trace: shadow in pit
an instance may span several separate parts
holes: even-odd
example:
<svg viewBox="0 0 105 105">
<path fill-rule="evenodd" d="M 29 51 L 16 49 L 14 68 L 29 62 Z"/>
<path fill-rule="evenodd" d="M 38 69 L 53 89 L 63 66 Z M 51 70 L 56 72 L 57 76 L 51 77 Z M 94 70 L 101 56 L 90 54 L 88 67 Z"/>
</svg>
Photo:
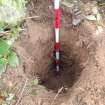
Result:
<svg viewBox="0 0 105 105">
<path fill-rule="evenodd" d="M 47 89 L 54 90 L 55 92 L 63 86 L 65 89 L 68 88 L 72 87 L 76 81 L 77 81 L 80 76 L 83 69 L 84 68 L 80 66 L 80 62 L 81 63 L 77 58 L 77 56 L 75 56 L 75 53 L 74 55 L 72 49 L 69 49 L 71 48 L 65 45 L 61 45 L 60 56 L 60 70 L 59 75 L 56 75 L 55 65 L 53 63 L 49 65 L 48 69 L 49 69 L 48 73 L 47 74 L 43 80 L 41 80 L 41 85 L 44 85 Z M 80 56 L 79 58 L 81 59 Z"/>
</svg>

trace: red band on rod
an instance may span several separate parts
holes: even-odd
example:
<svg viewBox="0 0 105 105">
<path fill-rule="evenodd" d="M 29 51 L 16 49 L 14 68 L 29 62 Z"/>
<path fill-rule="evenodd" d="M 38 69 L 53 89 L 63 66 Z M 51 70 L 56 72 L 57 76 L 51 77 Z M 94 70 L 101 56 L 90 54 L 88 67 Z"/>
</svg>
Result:
<svg viewBox="0 0 105 105">
<path fill-rule="evenodd" d="M 55 50 L 59 50 L 60 48 L 60 43 L 56 43 L 55 46 Z"/>
<path fill-rule="evenodd" d="M 60 20 L 60 10 L 59 9 L 55 9 L 54 11 L 55 15 L 55 28 L 59 28 Z"/>
<path fill-rule="evenodd" d="M 60 63 L 60 61 L 58 60 L 56 60 L 56 65 L 59 65 Z"/>
<path fill-rule="evenodd" d="M 59 60 L 55 60 L 54 63 L 55 65 L 59 65 L 60 63 L 60 61 Z"/>
</svg>

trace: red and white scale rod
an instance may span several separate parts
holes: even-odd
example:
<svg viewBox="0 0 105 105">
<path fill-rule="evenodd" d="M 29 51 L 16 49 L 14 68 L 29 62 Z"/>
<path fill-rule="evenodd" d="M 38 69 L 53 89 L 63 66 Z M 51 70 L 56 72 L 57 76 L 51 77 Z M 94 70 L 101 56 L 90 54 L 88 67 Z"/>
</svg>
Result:
<svg viewBox="0 0 105 105">
<path fill-rule="evenodd" d="M 59 62 L 60 58 L 60 39 L 59 41 L 60 37 L 59 29 L 60 27 L 60 0 L 54 0 L 54 14 L 55 18 L 54 22 L 55 26 L 55 57 L 56 67 L 56 71 L 59 72 L 59 67 L 60 63 L 59 65 L 60 61 Z"/>
</svg>

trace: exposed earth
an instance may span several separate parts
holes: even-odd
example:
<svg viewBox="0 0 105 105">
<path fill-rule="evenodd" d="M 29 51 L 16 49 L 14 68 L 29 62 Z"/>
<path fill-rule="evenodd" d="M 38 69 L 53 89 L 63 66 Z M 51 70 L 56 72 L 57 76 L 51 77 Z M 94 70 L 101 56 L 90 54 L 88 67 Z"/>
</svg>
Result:
<svg viewBox="0 0 105 105">
<path fill-rule="evenodd" d="M 11 90 L 10 91 L 15 94 L 16 100 L 13 105 L 105 105 L 105 33 L 105 27 L 103 26 L 103 32 L 96 35 L 96 24 L 93 22 L 85 20 L 79 25 L 75 27 L 72 26 L 72 14 L 68 12 L 68 9 L 61 7 L 61 14 L 60 37 L 60 41 L 61 47 L 60 52 L 61 56 L 60 71 L 59 75 L 56 75 L 55 70 L 53 63 L 54 36 L 54 28 L 53 24 L 54 20 L 53 13 L 53 5 L 50 0 L 46 0 L 46 2 L 43 0 L 30 0 L 28 7 L 27 5 L 28 11 L 28 16 L 31 18 L 26 19 L 23 27 L 25 27 L 26 31 L 22 32 L 20 37 L 14 45 L 14 50 L 17 52 L 20 59 L 20 65 L 16 69 L 8 67 L 6 72 L 1 76 L 0 85 L 1 89 Z M 39 79 L 39 83 L 35 85 L 32 85 L 31 81 Z M 91 2 L 90 0 L 86 0 L 85 3 Z M 104 19 L 103 20 L 103 24 L 104 26 Z M 0 103 L 2 100 L 0 98 Z M 104 14 L 103 17 L 104 18 Z"/>
</svg>

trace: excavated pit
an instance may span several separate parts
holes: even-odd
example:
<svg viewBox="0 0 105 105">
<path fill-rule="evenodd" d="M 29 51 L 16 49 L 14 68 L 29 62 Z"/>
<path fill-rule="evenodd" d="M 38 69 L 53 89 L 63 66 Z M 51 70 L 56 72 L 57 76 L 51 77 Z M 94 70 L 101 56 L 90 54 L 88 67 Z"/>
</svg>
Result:
<svg viewBox="0 0 105 105">
<path fill-rule="evenodd" d="M 29 33 L 29 37 L 31 37 L 27 40 L 32 43 L 29 43 L 25 42 L 26 49 L 30 55 L 31 55 L 34 60 L 34 64 L 32 64 L 30 68 L 27 68 L 28 73 L 28 75 L 31 70 L 31 77 L 33 77 L 37 75 L 40 77 L 40 84 L 45 86 L 47 89 L 56 91 L 63 86 L 65 89 L 70 88 L 76 83 L 81 75 L 84 67 L 82 64 L 88 61 L 88 50 L 86 47 L 88 42 L 87 40 L 85 44 L 85 40 L 89 36 L 86 36 L 90 33 L 84 31 L 84 26 L 75 28 L 71 27 L 71 18 L 72 20 L 71 14 L 69 14 L 62 10 L 61 13 L 60 41 L 61 45 L 60 46 L 60 71 L 58 75 L 56 73 L 54 62 L 53 52 L 54 48 L 54 38 L 52 37 L 54 29 L 53 22 L 54 21 L 53 17 L 53 13 L 52 9 L 51 11 L 52 5 L 50 9 L 48 6 L 53 4 L 48 0 L 47 1 L 46 3 L 41 0 L 37 1 L 38 2 L 31 0 L 32 4 L 34 5 L 32 10 L 29 9 L 29 13 L 30 13 L 32 17 L 33 14 L 41 17 L 43 18 L 37 18 L 40 20 L 35 19 L 29 20 L 27 21 Z M 40 7 L 40 3 L 44 4 L 42 5 L 44 6 Z M 31 2 L 30 4 L 30 8 L 32 8 Z M 46 20 L 43 16 L 42 15 L 46 16 Z M 79 33 L 79 29 L 83 31 L 81 31 Z M 66 26 L 67 24 L 67 28 Z"/>
<path fill-rule="evenodd" d="M 57 76 L 54 63 L 53 52 L 53 48 L 54 44 L 53 37 L 50 36 L 51 32 L 52 34 L 51 27 L 43 25 L 39 23 L 34 23 L 32 27 L 32 25 L 31 22 L 29 22 L 31 25 L 28 26 L 32 29 L 31 34 L 30 40 L 34 43 L 30 45 L 30 43 L 25 44 L 25 45 L 27 48 L 28 52 L 34 59 L 34 63 L 31 67 L 29 71 L 30 73 L 30 70 L 32 75 L 31 77 L 37 76 L 37 74 L 40 78 L 40 84 L 45 86 L 48 90 L 52 90 L 56 91 L 63 86 L 66 89 L 71 88 L 79 78 L 81 75 L 84 67 L 83 67 L 82 63 L 86 62 L 88 58 L 88 53 L 87 48 L 82 45 L 80 40 L 80 36 L 81 32 L 80 33 L 75 29 L 65 30 L 67 29 L 62 28 L 62 30 L 60 34 L 60 44 L 61 42 L 60 49 L 60 71 L 58 75 Z M 38 30 L 38 32 L 37 36 L 35 36 L 37 32 Z M 48 28 L 43 28 L 46 27 Z M 45 36 L 42 35 L 44 34 Z M 37 37 L 37 42 L 36 40 Z M 36 27 L 37 25 L 37 29 Z"/>
<path fill-rule="evenodd" d="M 29 38 L 25 39 L 27 40 L 22 41 L 21 45 L 25 48 L 27 52 L 32 58 L 33 59 L 33 63 L 31 64 L 27 63 L 24 65 L 25 69 L 24 71 L 29 75 L 30 74 L 31 74 L 31 78 L 37 76 L 41 77 L 40 78 L 40 84 L 45 86 L 47 89 L 56 91 L 63 86 L 65 89 L 70 88 L 76 83 L 81 75 L 84 67 L 82 64 L 86 62 L 87 62 L 88 56 L 88 50 L 85 44 L 85 42 L 81 41 L 81 36 L 84 37 L 86 36 L 87 38 L 87 33 L 82 31 L 81 30 L 82 30 L 84 26 L 82 28 L 80 27 L 80 33 L 77 29 L 79 28 L 71 29 L 73 28 L 69 29 L 69 30 L 62 27 L 60 28 L 62 29 L 60 33 L 60 71 L 58 75 L 56 75 L 54 63 L 53 53 L 54 47 L 54 41 L 52 35 L 52 26 L 47 24 L 37 23 L 31 20 L 28 21 Z"/>
<path fill-rule="evenodd" d="M 61 44 L 60 57 L 60 71 L 58 72 L 56 72 L 55 66 L 53 62 L 53 57 L 52 60 L 51 58 L 52 62 L 53 63 L 49 64 L 47 73 L 45 77 L 45 79 L 44 77 L 41 81 L 41 85 L 43 85 L 49 89 L 56 91 L 62 87 L 63 85 L 64 89 L 64 92 L 66 92 L 66 88 L 67 89 L 73 86 L 76 81 L 77 81 L 80 76 L 82 72 L 83 68 L 80 64 L 80 62 L 78 58 L 75 58 L 77 57 L 73 54 L 72 50 L 69 45 L 63 44 Z"/>
</svg>

